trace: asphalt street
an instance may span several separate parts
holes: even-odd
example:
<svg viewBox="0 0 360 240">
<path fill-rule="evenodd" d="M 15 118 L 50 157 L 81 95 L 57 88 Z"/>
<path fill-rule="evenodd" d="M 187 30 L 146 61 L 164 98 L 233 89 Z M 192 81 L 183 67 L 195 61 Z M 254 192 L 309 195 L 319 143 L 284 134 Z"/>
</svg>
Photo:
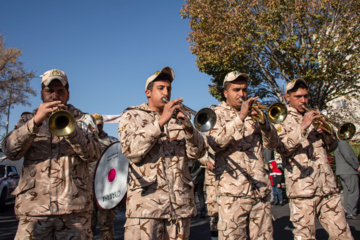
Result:
<svg viewBox="0 0 360 240">
<path fill-rule="evenodd" d="M 274 240 L 289 240 L 293 239 L 292 230 L 293 226 L 289 218 L 289 208 L 287 203 L 283 206 L 273 206 L 272 211 L 275 221 L 273 221 L 274 233 Z M 14 203 L 12 202 L 6 204 L 5 210 L 0 213 L 0 240 L 10 240 L 14 239 L 18 223 L 17 219 L 14 215 Z M 209 218 L 202 218 L 199 216 L 192 218 L 190 234 L 190 240 L 211 240 L 209 222 Z M 125 213 L 117 210 L 116 213 L 116 217 L 114 225 L 115 227 L 115 239 L 120 240 L 124 239 L 124 224 L 126 219 L 124 214 Z M 350 226 L 352 234 L 356 240 L 360 239 L 360 216 L 358 216 L 356 220 L 347 220 Z M 316 240 L 323 240 L 328 239 L 328 234 L 317 221 L 317 225 Z M 102 240 L 98 227 L 94 237 L 95 240 Z"/>
</svg>

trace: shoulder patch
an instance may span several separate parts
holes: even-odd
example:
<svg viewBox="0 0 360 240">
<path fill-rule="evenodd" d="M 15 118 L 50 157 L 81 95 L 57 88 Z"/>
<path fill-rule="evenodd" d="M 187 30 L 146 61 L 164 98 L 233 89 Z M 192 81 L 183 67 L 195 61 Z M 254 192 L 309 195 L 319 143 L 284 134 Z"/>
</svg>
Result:
<svg viewBox="0 0 360 240">
<path fill-rule="evenodd" d="M 122 131 L 124 131 L 126 126 L 127 125 L 123 125 L 122 127 Z"/>
<path fill-rule="evenodd" d="M 281 126 L 278 126 L 277 128 L 277 132 L 281 132 Z"/>
</svg>

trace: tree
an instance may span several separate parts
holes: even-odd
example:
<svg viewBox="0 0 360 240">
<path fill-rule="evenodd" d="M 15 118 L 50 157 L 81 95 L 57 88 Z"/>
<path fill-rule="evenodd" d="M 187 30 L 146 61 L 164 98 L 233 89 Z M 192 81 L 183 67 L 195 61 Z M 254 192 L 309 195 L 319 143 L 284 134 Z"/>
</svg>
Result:
<svg viewBox="0 0 360 240">
<path fill-rule="evenodd" d="M 0 33 L 0 125 L 0 129 L 6 128 L 6 134 L 8 131 L 8 124 L 10 112 L 10 109 L 14 108 L 14 106 L 19 104 L 24 105 L 30 105 L 30 102 L 28 100 L 29 95 L 36 96 L 36 92 L 31 88 L 30 84 L 30 80 L 34 77 L 34 73 L 31 70 L 30 72 L 25 70 L 21 61 L 19 61 L 19 57 L 21 56 L 22 52 L 21 50 L 14 48 L 7 48 L 4 43 L 4 38 Z M 3 121 L 4 116 L 7 116 L 7 121 L 5 125 Z"/>
<path fill-rule="evenodd" d="M 302 77 L 308 82 L 310 95 L 310 106 L 324 109 L 327 102 L 340 96 L 357 93 L 360 87 L 356 83 L 359 78 L 360 4 L 359 0 L 310 0 L 306 1 L 292 0 L 186 0 L 181 12 L 182 17 L 188 19 L 191 30 L 188 38 L 191 52 L 197 56 L 196 63 L 199 70 L 213 76 L 212 83 L 209 87 L 210 93 L 219 100 L 224 100 L 222 82 L 225 74 L 233 70 L 238 70 L 249 74 L 252 81 L 251 94 L 266 99 L 265 103 L 280 101 L 284 102 L 284 83 Z"/>
</svg>

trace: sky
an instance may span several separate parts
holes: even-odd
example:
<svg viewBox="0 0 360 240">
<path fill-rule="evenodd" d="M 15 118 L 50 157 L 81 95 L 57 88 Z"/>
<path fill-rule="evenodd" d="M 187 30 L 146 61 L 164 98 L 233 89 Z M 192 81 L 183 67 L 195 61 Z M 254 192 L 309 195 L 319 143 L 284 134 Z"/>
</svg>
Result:
<svg viewBox="0 0 360 240">
<path fill-rule="evenodd" d="M 25 70 L 33 71 L 37 77 L 31 80 L 31 86 L 38 94 L 29 98 L 31 106 L 16 105 L 11 111 L 9 125 L 9 131 L 13 129 L 22 112 L 31 111 L 39 107 L 40 103 L 41 80 L 40 75 L 51 69 L 59 69 L 64 71 L 69 78 L 70 103 L 84 112 L 111 115 L 121 114 L 125 108 L 147 102 L 145 94 L 145 83 L 147 78 L 168 65 L 175 71 L 175 79 L 172 84 L 172 99 L 183 97 L 185 105 L 196 111 L 203 108 L 219 102 L 208 93 L 208 86 L 211 82 L 211 76 L 200 72 L 196 65 L 196 56 L 191 54 L 187 40 L 188 34 L 191 30 L 186 19 L 181 19 L 180 10 L 185 1 L 179 0 L 139 0 L 135 1 L 115 0 L 75 0 L 50 1 L 46 0 L 2 0 L 0 11 L 0 34 L 3 35 L 6 47 L 14 47 L 22 50 L 22 55 L 19 60 L 23 62 Z M 118 138 L 118 123 L 106 123 L 103 128 L 108 134 Z"/>
</svg>

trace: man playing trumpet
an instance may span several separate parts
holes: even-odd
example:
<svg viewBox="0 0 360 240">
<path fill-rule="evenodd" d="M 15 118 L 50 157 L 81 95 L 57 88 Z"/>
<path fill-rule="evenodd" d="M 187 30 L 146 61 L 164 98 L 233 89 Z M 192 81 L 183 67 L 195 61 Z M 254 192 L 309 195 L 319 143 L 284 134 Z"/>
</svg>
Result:
<svg viewBox="0 0 360 240">
<path fill-rule="evenodd" d="M 19 223 L 15 239 L 79 239 L 83 240 L 92 239 L 92 234 L 90 226 L 90 217 L 92 209 L 92 181 L 89 172 L 89 162 L 99 160 L 101 149 L 97 134 L 89 126 L 94 124 L 91 120 L 91 116 L 83 113 L 66 102 L 69 100 L 68 81 L 67 77 L 63 71 L 54 69 L 45 72 L 42 77 L 41 86 L 42 84 L 41 96 L 42 102 L 39 107 L 31 113 L 27 112 L 23 113 L 14 130 L 5 137 L 2 143 L 2 148 L 7 157 L 12 160 L 18 160 L 24 156 L 24 161 L 19 184 L 13 193 L 16 197 L 15 204 L 15 213 L 19 219 Z M 70 134 L 62 137 L 56 136 L 50 132 L 47 120 L 52 112 L 60 109 L 67 110 L 76 119 L 75 130 Z"/>
<path fill-rule="evenodd" d="M 344 212 L 338 192 L 334 175 L 327 158 L 327 153 L 335 150 L 337 146 L 337 137 L 313 126 L 313 121 L 322 117 L 319 111 L 305 111 L 309 99 L 307 83 L 303 79 L 299 78 L 287 84 L 285 97 L 288 102 L 288 115 L 284 122 L 276 125 L 281 142 L 276 150 L 283 156 L 284 161 L 283 165 L 285 174 L 287 198 L 289 198 L 290 218 L 295 228 L 293 231 L 294 239 L 298 240 L 307 239 L 315 239 L 316 230 L 315 225 L 315 220 L 317 217 L 325 230 L 329 233 L 330 239 L 353 239 L 348 225 L 346 221 Z"/>
<path fill-rule="evenodd" d="M 263 157 L 263 145 L 267 148 L 272 149 L 276 147 L 278 143 L 278 137 L 275 129 L 265 117 L 264 123 L 254 122 L 249 115 L 250 107 L 258 97 L 247 98 L 247 86 L 250 79 L 248 75 L 234 70 L 226 75 L 224 81 L 224 94 L 227 100 L 214 108 L 217 116 L 217 121 L 215 127 L 206 134 L 207 143 L 215 153 L 215 167 L 219 212 L 218 231 L 219 239 L 246 239 L 249 231 L 249 235 L 251 240 L 268 239 L 272 239 L 273 232 L 271 211 L 269 202 L 271 189 L 270 182 L 268 175 L 268 169 Z M 257 113 L 254 110 L 252 114 Z"/>
<path fill-rule="evenodd" d="M 152 239 L 188 239 L 190 231 L 190 218 L 196 215 L 196 208 L 194 202 L 194 193 L 189 170 L 187 166 L 187 161 L 202 157 L 206 150 L 203 138 L 200 133 L 191 126 L 180 125 L 174 117 L 174 112 L 181 107 L 182 98 L 170 101 L 171 95 L 171 86 L 174 79 L 174 72 L 170 67 L 166 67 L 148 78 L 145 85 L 145 94 L 149 101 L 140 105 L 127 108 L 122 115 L 118 130 L 123 154 L 129 159 L 129 172 L 126 205 L 125 239 L 137 240 Z M 182 112 L 178 111 L 176 118 L 186 118 Z"/>
</svg>

